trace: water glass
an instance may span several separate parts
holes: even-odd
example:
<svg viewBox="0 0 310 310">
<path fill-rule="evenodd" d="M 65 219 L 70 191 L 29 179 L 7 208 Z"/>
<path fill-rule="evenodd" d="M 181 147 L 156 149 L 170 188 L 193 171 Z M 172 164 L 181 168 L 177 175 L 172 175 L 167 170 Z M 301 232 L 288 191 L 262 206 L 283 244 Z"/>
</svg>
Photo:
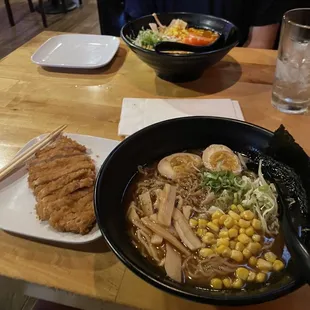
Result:
<svg viewBox="0 0 310 310">
<path fill-rule="evenodd" d="M 298 114 L 306 112 L 310 103 L 310 9 L 305 8 L 301 8 L 288 11 L 284 14 L 280 38 L 275 78 L 272 93 L 272 105 L 284 113 Z"/>
</svg>

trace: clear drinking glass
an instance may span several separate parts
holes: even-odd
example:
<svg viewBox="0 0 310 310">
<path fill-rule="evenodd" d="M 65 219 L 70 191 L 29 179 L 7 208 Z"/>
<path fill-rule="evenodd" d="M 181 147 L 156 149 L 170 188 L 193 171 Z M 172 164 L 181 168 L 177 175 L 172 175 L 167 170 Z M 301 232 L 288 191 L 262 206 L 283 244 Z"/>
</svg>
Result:
<svg viewBox="0 0 310 310">
<path fill-rule="evenodd" d="M 305 8 L 301 8 L 288 11 L 284 14 L 281 32 L 276 70 L 272 93 L 272 105 L 283 112 L 297 114 L 306 112 L 310 103 L 310 9 Z"/>
</svg>

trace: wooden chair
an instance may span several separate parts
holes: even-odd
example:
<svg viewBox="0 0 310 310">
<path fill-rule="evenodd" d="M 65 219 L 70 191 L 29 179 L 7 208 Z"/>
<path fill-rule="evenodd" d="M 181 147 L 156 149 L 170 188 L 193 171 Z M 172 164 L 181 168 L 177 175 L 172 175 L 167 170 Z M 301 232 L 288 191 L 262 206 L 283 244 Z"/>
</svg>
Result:
<svg viewBox="0 0 310 310">
<path fill-rule="evenodd" d="M 15 23 L 12 11 L 9 0 L 4 0 L 10 25 L 13 27 L 14 25 L 15 27 Z M 41 14 L 42 22 L 45 28 L 48 28 L 46 16 L 44 9 L 44 0 L 39 0 L 39 10 Z M 30 12 L 34 12 L 35 11 L 34 6 L 32 0 L 27 0 L 29 6 Z M 67 8 L 65 0 L 60 0 L 61 3 L 63 8 L 63 13 L 67 13 Z M 79 0 L 80 7 L 83 4 L 82 1 L 83 0 Z"/>
</svg>

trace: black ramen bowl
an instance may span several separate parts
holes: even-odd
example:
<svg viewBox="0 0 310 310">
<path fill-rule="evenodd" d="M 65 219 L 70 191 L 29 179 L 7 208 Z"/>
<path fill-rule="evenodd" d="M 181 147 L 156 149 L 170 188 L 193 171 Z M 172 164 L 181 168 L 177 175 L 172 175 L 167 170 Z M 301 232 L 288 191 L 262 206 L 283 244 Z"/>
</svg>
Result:
<svg viewBox="0 0 310 310">
<path fill-rule="evenodd" d="M 163 25 L 168 25 L 172 19 L 178 18 L 184 20 L 192 27 L 210 29 L 215 31 L 224 37 L 224 45 L 215 50 L 201 53 L 183 54 L 165 54 L 145 49 L 136 45 L 131 42 L 130 38 L 136 38 L 139 32 L 142 28 L 149 29 L 149 23 L 154 23 L 154 17 L 150 15 L 142 17 L 133 21 L 128 22 L 121 30 L 121 37 L 134 53 L 144 62 L 154 69 L 156 73 L 160 78 L 174 82 L 183 82 L 197 79 L 203 74 L 204 70 L 218 62 L 234 47 L 238 44 L 238 29 L 233 24 L 226 20 L 214 16 L 192 13 L 161 13 L 157 15 Z"/>
<path fill-rule="evenodd" d="M 167 277 L 163 269 L 154 265 L 140 254 L 138 250 L 133 246 L 127 230 L 128 225 L 126 221 L 125 214 L 128 206 L 123 201 L 127 187 L 137 170 L 137 166 L 151 163 L 173 153 L 191 149 L 203 149 L 212 144 L 223 144 L 238 152 L 246 153 L 251 147 L 264 151 L 274 133 L 257 126 L 243 122 L 229 119 L 210 117 L 188 117 L 165 121 L 145 128 L 127 138 L 114 149 L 102 166 L 97 179 L 95 190 L 95 207 L 97 222 L 105 239 L 112 250 L 127 267 L 137 275 L 149 283 L 167 292 L 198 302 L 221 305 L 242 305 L 260 303 L 278 298 L 291 292 L 304 284 L 303 280 L 296 275 L 295 269 L 291 261 L 285 270 L 272 276 L 268 285 L 263 285 L 258 289 L 248 289 L 244 291 L 226 291 L 222 292 L 196 288 L 189 284 L 179 284 Z"/>
</svg>

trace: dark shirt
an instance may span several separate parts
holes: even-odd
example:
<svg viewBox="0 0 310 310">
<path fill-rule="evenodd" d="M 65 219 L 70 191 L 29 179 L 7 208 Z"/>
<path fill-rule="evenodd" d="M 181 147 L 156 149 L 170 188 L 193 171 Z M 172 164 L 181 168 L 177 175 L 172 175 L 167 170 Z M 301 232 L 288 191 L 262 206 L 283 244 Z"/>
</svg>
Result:
<svg viewBox="0 0 310 310">
<path fill-rule="evenodd" d="M 285 11 L 294 7 L 295 0 L 125 0 L 125 12 L 132 18 L 136 18 L 156 12 L 189 12 L 207 14 L 223 18 L 229 20 L 237 26 L 241 32 L 240 45 L 242 45 L 246 42 L 248 35 L 250 26 L 261 26 L 279 23 L 280 22 Z"/>
</svg>

